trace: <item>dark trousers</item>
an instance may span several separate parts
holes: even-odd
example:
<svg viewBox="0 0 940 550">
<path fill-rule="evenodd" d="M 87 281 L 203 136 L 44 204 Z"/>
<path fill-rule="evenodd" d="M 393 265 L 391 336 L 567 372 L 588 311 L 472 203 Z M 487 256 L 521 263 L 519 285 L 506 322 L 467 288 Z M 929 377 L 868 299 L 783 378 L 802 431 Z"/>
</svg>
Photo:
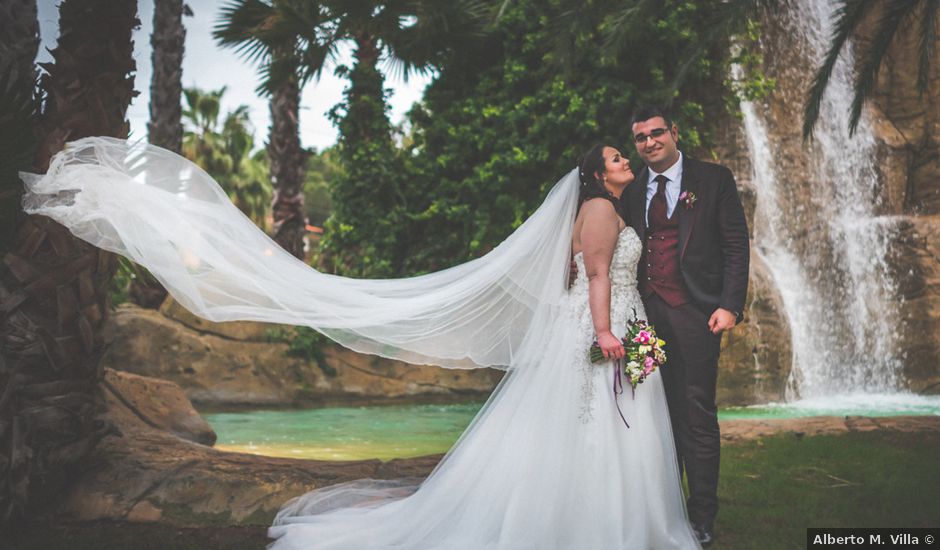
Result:
<svg viewBox="0 0 940 550">
<path fill-rule="evenodd" d="M 708 329 L 708 316 L 691 303 L 672 308 L 657 295 L 653 294 L 644 299 L 647 314 L 657 333 L 666 343 L 667 363 L 661 368 L 679 464 L 680 479 L 684 469 L 689 489 L 687 507 L 690 521 L 695 525 L 712 526 L 718 510 L 717 488 L 719 471 L 720 437 L 715 399 L 718 361 L 720 350 L 720 336 L 713 335 Z"/>
</svg>

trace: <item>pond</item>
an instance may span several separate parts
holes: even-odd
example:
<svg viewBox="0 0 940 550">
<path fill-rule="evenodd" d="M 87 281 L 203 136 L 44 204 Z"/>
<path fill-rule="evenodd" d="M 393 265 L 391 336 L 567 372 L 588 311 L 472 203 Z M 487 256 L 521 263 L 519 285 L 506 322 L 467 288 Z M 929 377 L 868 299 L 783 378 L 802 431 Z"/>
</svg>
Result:
<svg viewBox="0 0 940 550">
<path fill-rule="evenodd" d="M 218 434 L 217 449 L 275 456 L 327 460 L 352 460 L 374 458 L 385 460 L 446 452 L 473 418 L 483 403 L 384 405 L 214 413 L 204 415 Z M 940 415 L 940 396 L 922 396 L 905 394 L 869 395 L 840 396 L 795 402 L 723 409 L 718 413 L 721 420 L 742 419 L 787 418 L 827 415 L 895 416 L 900 415 Z"/>
</svg>

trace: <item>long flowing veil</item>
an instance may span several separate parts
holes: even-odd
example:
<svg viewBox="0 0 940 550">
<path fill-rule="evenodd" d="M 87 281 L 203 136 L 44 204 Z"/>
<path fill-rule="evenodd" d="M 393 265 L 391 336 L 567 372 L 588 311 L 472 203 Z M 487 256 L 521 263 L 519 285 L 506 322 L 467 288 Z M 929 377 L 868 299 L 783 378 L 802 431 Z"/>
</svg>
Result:
<svg viewBox="0 0 940 550">
<path fill-rule="evenodd" d="M 70 144 L 53 159 L 47 175 L 21 175 L 29 188 L 23 203 L 26 211 L 51 217 L 91 244 L 124 255 L 149 269 L 182 305 L 212 321 L 251 320 L 310 326 L 351 349 L 412 362 L 462 368 L 489 366 L 509 369 L 478 414 L 426 479 L 360 480 L 321 487 L 286 502 L 268 532 L 278 550 L 309 548 L 379 550 L 414 548 L 493 550 L 511 548 L 698 548 L 686 516 L 662 381 L 654 374 L 634 400 L 595 392 L 594 385 L 605 386 L 614 363 L 594 367 L 586 356 L 593 332 L 583 276 L 570 294 L 565 290 L 579 183 L 575 170 L 566 175 L 551 189 L 541 206 L 500 245 L 481 258 L 436 273 L 396 280 L 357 280 L 320 273 L 283 251 L 232 204 L 210 176 L 186 159 L 157 147 L 107 138 L 87 138 Z M 621 232 L 619 292 L 612 292 L 611 319 L 623 329 L 629 306 L 643 308 L 631 280 L 641 243 Z M 629 430 L 620 423 L 623 413 L 632 420 Z"/>
<path fill-rule="evenodd" d="M 25 212 L 52 217 L 81 239 L 124 256 L 149 269 L 177 301 L 197 315 L 213 321 L 249 320 L 309 326 L 352 350 L 415 363 L 455 368 L 518 368 L 527 364 L 525 350 L 541 348 L 539 321 L 549 319 L 565 288 L 572 226 L 577 207 L 578 179 L 575 169 L 553 186 L 542 205 L 509 237 L 485 256 L 449 269 L 417 277 L 388 280 L 351 279 L 318 272 L 284 251 L 239 211 L 207 173 L 187 159 L 156 146 L 105 137 L 89 137 L 70 143 L 54 157 L 46 175 L 20 174 L 28 189 L 23 201 Z"/>
</svg>

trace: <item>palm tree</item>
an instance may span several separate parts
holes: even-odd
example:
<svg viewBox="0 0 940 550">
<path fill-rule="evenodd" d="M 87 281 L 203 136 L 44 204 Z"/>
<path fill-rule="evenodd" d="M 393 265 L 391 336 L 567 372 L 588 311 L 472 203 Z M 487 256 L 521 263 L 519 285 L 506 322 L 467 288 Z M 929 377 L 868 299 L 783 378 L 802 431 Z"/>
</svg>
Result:
<svg viewBox="0 0 940 550">
<path fill-rule="evenodd" d="M 306 0 L 235 0 L 225 7 L 214 35 L 221 46 L 234 48 L 249 60 L 261 65 L 262 83 L 258 90 L 271 96 L 271 127 L 268 150 L 275 193 L 273 208 L 276 241 L 296 256 L 302 257 L 302 238 L 305 224 L 302 187 L 304 162 L 298 132 L 299 93 L 303 85 L 320 74 L 327 60 L 335 58 L 337 43 L 351 39 L 356 45 L 356 66 L 375 68 L 383 53 L 405 77 L 415 71 L 427 71 L 444 57 L 449 45 L 479 33 L 483 3 L 464 0 L 449 2 L 396 0 L 376 3 L 353 0 L 332 0 L 321 2 Z M 385 99 L 380 88 L 369 93 L 369 97 L 385 106 Z"/>
<path fill-rule="evenodd" d="M 150 120 L 148 124 L 148 142 L 178 153 L 181 151 L 182 139 L 181 102 L 182 90 L 182 63 L 184 51 L 185 35 L 182 19 L 184 15 L 193 15 L 189 8 L 180 0 L 156 0 L 154 4 L 153 33 L 151 37 L 153 70 L 150 89 Z"/>
<path fill-rule="evenodd" d="M 34 133 L 38 114 L 39 102 L 34 93 L 37 81 L 37 75 L 34 63 L 39 44 L 37 9 L 35 0 L 26 0 L 19 2 L 0 2 L 0 102 L 0 148 L 4 153 L 0 159 L 0 218 L 2 230 L 0 234 L 0 254 L 5 255 L 17 224 L 23 218 L 19 203 L 22 194 L 17 172 L 31 167 L 36 147 Z M 0 404 L 0 465 L 0 524 L 5 524 L 17 510 L 22 508 L 27 500 L 29 487 L 27 447 L 21 443 L 22 435 L 13 435 L 13 423 L 20 415 L 20 407 L 7 396 L 19 385 L 14 377 L 22 375 L 6 355 L 6 322 L 0 320 L 0 336 L 3 347 L 0 353 Z M 0 280 L 0 311 L 6 316 L 8 294 L 5 277 Z"/>
<path fill-rule="evenodd" d="M 338 152 L 345 171 L 330 187 L 333 206 L 320 247 L 319 265 L 321 269 L 358 276 L 394 276 L 400 274 L 405 257 L 407 195 L 403 164 L 392 138 L 382 72 L 378 64 L 383 60 L 406 79 L 413 73 L 426 73 L 445 64 L 453 54 L 475 39 L 482 39 L 488 20 L 489 8 L 486 3 L 467 0 L 440 2 L 428 0 L 365 3 L 354 0 L 331 0 L 328 5 L 331 22 L 327 30 L 335 42 L 352 41 L 354 62 L 351 68 L 339 67 L 337 73 L 350 79 L 343 102 L 331 111 L 331 116 L 340 131 Z"/>
<path fill-rule="evenodd" d="M 823 62 L 817 71 L 808 94 L 804 115 L 803 134 L 804 140 L 810 138 L 819 115 L 821 101 L 840 53 L 852 36 L 856 35 L 862 22 L 871 15 L 877 15 L 871 43 L 857 52 L 853 102 L 850 108 L 849 132 L 854 134 L 860 120 L 863 106 L 873 92 L 877 76 L 885 57 L 899 30 L 914 27 L 919 38 L 918 71 L 915 84 L 921 95 L 927 91 L 931 59 L 937 40 L 938 15 L 940 11 L 940 0 L 840 0 L 835 14 L 831 43 Z"/>
<path fill-rule="evenodd" d="M 255 141 L 250 124 L 247 106 L 242 105 L 226 115 L 223 121 L 219 122 L 220 105 L 226 88 L 208 92 L 188 87 L 185 91 L 186 105 L 184 113 L 188 128 L 184 137 L 182 154 L 203 168 L 220 184 L 234 204 L 257 225 L 264 230 L 271 197 L 271 186 L 267 173 L 267 166 L 263 151 L 252 155 Z"/>
<path fill-rule="evenodd" d="M 220 46 L 234 49 L 246 59 L 259 65 L 262 82 L 258 88 L 259 93 L 270 96 L 271 126 L 267 148 L 270 165 L 270 177 L 275 190 L 272 206 L 274 226 L 274 241 L 297 258 L 303 258 L 303 240 L 306 224 L 303 200 L 305 155 L 301 147 L 299 133 L 299 109 L 301 88 L 311 79 L 319 75 L 334 46 L 330 39 L 322 34 L 321 29 L 327 22 L 324 9 L 318 3 L 304 0 L 234 0 L 224 7 L 213 34 Z"/>
<path fill-rule="evenodd" d="M 154 4 L 153 31 L 151 36 L 152 56 L 152 75 L 150 87 L 150 119 L 148 123 L 148 142 L 175 152 L 180 153 L 182 141 L 181 103 L 182 81 L 182 63 L 184 50 L 185 32 L 182 22 L 183 15 L 193 15 L 189 8 L 180 0 L 156 0 Z M 149 308 L 158 308 L 168 293 L 157 280 L 145 269 L 123 258 L 119 258 L 120 269 L 131 274 L 129 294 L 136 304 Z"/>
<path fill-rule="evenodd" d="M 32 215 L 21 220 L 0 266 L 0 345 L 2 393 L 0 399 L 0 443 L 4 450 L 0 464 L 0 511 L 6 519 L 58 492 L 70 467 L 87 455 L 109 428 L 95 420 L 102 399 L 97 390 L 103 374 L 98 360 L 103 350 L 99 331 L 108 314 L 108 289 L 115 263 L 112 255 L 76 239 L 65 228 L 49 219 Z M 126 110 L 133 96 L 134 61 L 131 33 L 138 24 L 135 0 L 64 0 L 59 7 L 60 38 L 40 83 L 47 97 L 37 123 L 39 144 L 32 171 L 45 170 L 52 154 L 60 150 L 66 141 L 92 135 L 127 137 Z M 35 53 L 23 52 L 24 60 Z M 23 27 L 34 27 L 30 20 Z"/>
<path fill-rule="evenodd" d="M 0 256 L 5 252 L 21 213 L 19 202 L 22 187 L 17 176 L 18 171 L 28 169 L 31 165 L 36 146 L 34 132 L 35 123 L 38 112 L 38 100 L 35 96 L 38 75 L 34 64 L 39 45 L 37 6 L 35 0 L 0 1 L 0 95 L 0 151 L 4 152 L 0 159 Z"/>
</svg>

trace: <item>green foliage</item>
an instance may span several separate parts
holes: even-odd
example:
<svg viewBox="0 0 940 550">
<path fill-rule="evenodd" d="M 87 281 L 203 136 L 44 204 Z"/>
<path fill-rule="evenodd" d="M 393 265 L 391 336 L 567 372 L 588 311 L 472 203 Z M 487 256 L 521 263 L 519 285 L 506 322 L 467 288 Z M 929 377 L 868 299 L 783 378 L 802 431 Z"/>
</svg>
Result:
<svg viewBox="0 0 940 550">
<path fill-rule="evenodd" d="M 402 272 L 407 241 L 405 218 L 410 212 L 402 185 L 407 181 L 405 162 L 392 140 L 382 74 L 376 69 L 380 56 L 405 78 L 412 72 L 423 73 L 446 62 L 460 46 L 469 47 L 472 39 L 480 38 L 485 17 L 485 3 L 468 0 L 365 3 L 345 0 L 331 0 L 323 4 L 330 23 L 323 26 L 330 42 L 353 41 L 356 46 L 354 68 L 338 67 L 336 74 L 349 77 L 350 83 L 344 94 L 344 100 L 329 113 L 341 134 L 338 152 L 344 170 L 331 187 L 333 210 L 326 224 L 317 262 L 322 270 L 358 277 L 392 277 Z"/>
<path fill-rule="evenodd" d="M 406 158 L 407 185 L 401 184 L 406 206 L 394 248 L 403 260 L 396 274 L 405 275 L 440 269 L 485 253 L 517 227 L 538 205 L 549 188 L 575 165 L 577 157 L 594 143 L 603 140 L 635 156 L 628 125 L 633 109 L 641 103 L 670 103 L 679 107 L 674 114 L 680 129 L 680 142 L 685 152 L 700 152 L 710 132 L 701 91 L 705 83 L 722 81 L 716 76 L 723 65 L 703 61 L 688 69 L 680 87 L 674 91 L 678 56 L 700 37 L 698 3 L 667 1 L 649 6 L 643 30 L 619 38 L 617 51 L 600 47 L 621 5 L 614 1 L 594 1 L 577 11 L 573 26 L 567 28 L 567 49 L 559 53 L 559 21 L 571 16 L 571 7 L 561 0 L 542 2 L 532 0 L 507 3 L 490 38 L 443 68 L 439 79 L 428 88 L 423 103 L 410 113 L 414 133 Z M 361 217 L 380 220 L 390 210 L 377 204 Z"/>
<path fill-rule="evenodd" d="M 182 154 L 208 172 L 221 186 L 235 205 L 259 227 L 266 228 L 272 192 L 272 187 L 268 174 L 268 162 L 264 151 L 251 153 L 255 146 L 253 131 L 250 125 L 248 107 L 243 105 L 226 114 L 220 125 L 219 118 L 222 98 L 225 92 L 224 88 L 208 92 L 195 88 L 184 89 L 186 105 L 183 115 L 186 128 L 183 141 Z"/>
<path fill-rule="evenodd" d="M 160 288 L 161 284 L 157 280 L 147 269 L 133 262 L 122 256 L 116 255 L 117 267 L 114 275 L 109 284 L 109 294 L 111 307 L 113 308 L 126 302 L 133 301 L 131 289 L 132 283 L 137 282 L 145 287 L 156 288 Z"/>
<path fill-rule="evenodd" d="M 342 173 L 342 166 L 339 161 L 336 148 L 331 148 L 319 153 L 311 152 L 308 156 L 308 163 L 304 186 L 305 205 L 308 221 L 311 225 L 322 227 L 332 211 L 332 199 L 330 195 L 330 188 L 332 183 L 340 178 Z"/>
<path fill-rule="evenodd" d="M 308 362 L 316 362 L 318 366 L 326 375 L 331 377 L 336 376 L 337 372 L 327 361 L 322 346 L 330 342 L 326 337 L 313 329 L 303 326 L 296 327 L 274 328 L 265 331 L 265 337 L 272 342 L 282 342 L 288 344 L 287 356 L 300 358 Z"/>
<path fill-rule="evenodd" d="M 762 25 L 758 20 L 748 19 L 745 30 L 732 38 L 732 53 L 727 63 L 739 65 L 742 69 L 743 77 L 739 79 L 728 77 L 725 81 L 725 88 L 731 92 L 724 97 L 730 112 L 737 113 L 739 102 L 744 101 L 758 101 L 767 97 L 776 87 L 776 79 L 767 76 L 763 69 L 764 60 L 758 49 L 758 44 L 761 37 Z"/>
<path fill-rule="evenodd" d="M 329 114 L 340 130 L 338 153 L 344 169 L 331 185 L 333 211 L 326 223 L 320 251 L 319 264 L 325 270 L 355 277 L 390 277 L 399 273 L 404 259 L 405 238 L 403 234 L 402 217 L 408 208 L 400 185 L 403 180 L 403 162 L 392 141 L 382 76 L 375 66 L 376 56 L 365 56 L 362 51 L 367 45 L 360 45 L 357 64 L 347 73 L 351 83 L 344 92 L 344 101 L 333 109 Z"/>
<path fill-rule="evenodd" d="M 844 47 L 857 32 L 871 12 L 877 15 L 871 40 L 863 44 L 856 53 L 856 72 L 853 84 L 853 100 L 850 110 L 849 130 L 854 134 L 860 120 L 864 104 L 873 93 L 877 75 L 898 32 L 913 26 L 918 37 L 918 68 L 915 84 L 921 95 L 927 92 L 932 51 L 936 46 L 936 23 L 940 13 L 940 3 L 936 0 L 840 0 L 834 15 L 832 35 L 829 48 L 823 61 L 817 71 L 807 97 L 803 123 L 803 138 L 809 140 L 819 116 L 822 99 L 831 78 L 833 69 Z"/>
<path fill-rule="evenodd" d="M 406 276 L 437 270 L 480 256 L 502 241 L 538 206 L 549 188 L 574 166 L 579 155 L 596 142 L 605 141 L 631 155 L 639 168 L 628 125 L 631 113 L 639 104 L 656 103 L 670 107 L 680 128 L 680 145 L 686 153 L 707 157 L 713 121 L 705 115 L 721 109 L 731 34 L 741 33 L 745 40 L 757 40 L 759 26 L 746 24 L 754 10 L 771 0 L 644 1 L 624 3 L 613 0 L 519 0 L 499 3 L 486 39 L 465 44 L 456 39 L 449 47 L 450 55 L 439 58 L 440 76 L 428 87 L 423 102 L 409 113 L 411 132 L 397 149 L 390 140 L 381 77 L 369 63 L 358 63 L 349 74 L 352 81 L 344 102 L 333 114 L 342 135 L 338 151 L 344 171 L 332 184 L 333 212 L 325 227 L 319 266 L 328 271 L 363 277 Z M 754 100 L 769 92 L 774 83 L 759 72 L 760 58 L 741 51 L 739 61 L 751 71 L 738 92 Z"/>
</svg>

